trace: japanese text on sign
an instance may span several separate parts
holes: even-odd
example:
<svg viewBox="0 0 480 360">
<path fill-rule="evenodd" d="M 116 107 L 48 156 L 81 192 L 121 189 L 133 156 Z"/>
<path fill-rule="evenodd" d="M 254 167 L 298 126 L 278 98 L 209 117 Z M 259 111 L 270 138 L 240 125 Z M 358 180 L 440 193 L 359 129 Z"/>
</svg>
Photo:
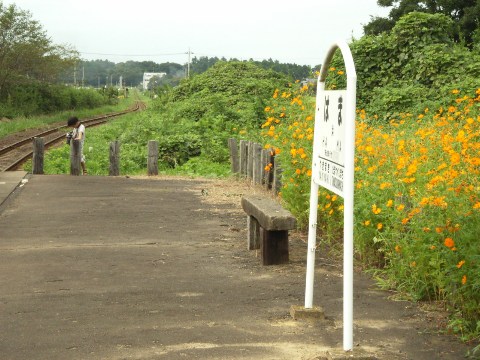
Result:
<svg viewBox="0 0 480 360">
<path fill-rule="evenodd" d="M 317 144 L 314 155 L 315 159 L 313 172 L 314 180 L 317 184 L 322 186 L 343 197 L 344 165 L 344 157 L 343 148 L 345 136 L 345 132 L 344 127 L 346 90 L 336 91 L 324 91 L 317 100 L 317 105 L 315 123 L 315 144 Z"/>
</svg>

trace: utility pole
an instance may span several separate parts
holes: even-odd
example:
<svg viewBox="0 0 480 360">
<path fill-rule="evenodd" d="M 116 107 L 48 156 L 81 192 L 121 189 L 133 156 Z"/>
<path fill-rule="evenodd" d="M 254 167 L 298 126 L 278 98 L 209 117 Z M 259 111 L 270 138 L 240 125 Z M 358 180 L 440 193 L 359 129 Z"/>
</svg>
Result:
<svg viewBox="0 0 480 360">
<path fill-rule="evenodd" d="M 76 78 L 76 62 L 74 65 L 74 75 L 73 73 L 74 79 L 74 85 L 76 88 L 77 83 Z"/>
<path fill-rule="evenodd" d="M 191 77 L 190 76 L 190 68 L 191 58 L 191 54 L 193 54 L 190 49 L 190 47 L 188 51 L 186 54 L 188 54 L 187 72 L 187 78 Z"/>
<path fill-rule="evenodd" d="M 83 64 L 82 71 L 82 88 L 84 87 L 85 75 L 85 71 L 84 66 Z"/>
</svg>

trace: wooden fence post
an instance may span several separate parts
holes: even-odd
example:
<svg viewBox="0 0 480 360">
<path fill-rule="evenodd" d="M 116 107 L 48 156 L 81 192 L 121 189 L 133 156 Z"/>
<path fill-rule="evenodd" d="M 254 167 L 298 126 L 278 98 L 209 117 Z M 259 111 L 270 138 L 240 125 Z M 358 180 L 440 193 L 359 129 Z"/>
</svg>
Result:
<svg viewBox="0 0 480 360">
<path fill-rule="evenodd" d="M 110 164 L 109 172 L 109 176 L 119 176 L 120 174 L 120 143 L 117 139 L 116 141 L 110 142 L 109 152 Z"/>
<path fill-rule="evenodd" d="M 148 151 L 147 170 L 148 176 L 154 176 L 158 175 L 158 162 L 159 152 L 158 141 L 153 140 L 149 140 L 148 145 Z"/>
<path fill-rule="evenodd" d="M 266 176 L 265 180 L 266 184 L 266 189 L 270 191 L 273 187 L 274 177 L 275 166 L 276 168 L 275 159 L 275 153 L 273 148 L 268 149 L 268 164 L 270 164 L 268 173 L 267 171 L 265 176 Z"/>
<path fill-rule="evenodd" d="M 263 184 L 266 190 L 268 190 L 272 188 L 273 176 L 274 167 L 273 150 L 272 149 L 263 149 L 262 152 L 262 164 L 263 168 L 262 173 Z M 267 167 L 268 165 L 268 170 L 266 169 Z"/>
<path fill-rule="evenodd" d="M 274 170 L 273 179 L 272 190 L 276 196 L 281 190 L 282 185 L 281 180 L 282 174 L 282 170 L 278 161 L 278 160 L 275 155 L 274 160 Z"/>
<path fill-rule="evenodd" d="M 252 179 L 253 175 L 253 153 L 254 143 L 251 141 L 249 141 L 248 144 L 248 150 L 247 169 L 247 178 Z"/>
<path fill-rule="evenodd" d="M 228 140 L 228 144 L 230 151 L 231 169 L 232 173 L 237 174 L 239 173 L 239 158 L 237 140 L 234 138 L 229 138 Z"/>
<path fill-rule="evenodd" d="M 240 173 L 242 177 L 245 177 L 247 173 L 248 150 L 247 143 L 249 143 L 245 140 L 240 140 Z"/>
<path fill-rule="evenodd" d="M 262 163 L 261 159 L 262 147 L 260 144 L 256 143 L 254 144 L 253 145 L 253 184 L 256 185 L 261 184 L 262 180 Z"/>
<path fill-rule="evenodd" d="M 32 168 L 32 173 L 35 174 L 44 174 L 44 139 L 39 137 L 35 137 L 33 140 L 33 147 Z"/>
<path fill-rule="evenodd" d="M 70 146 L 70 175 L 79 176 L 81 173 L 81 150 L 80 152 L 81 145 L 80 140 L 73 140 L 72 138 Z"/>
</svg>

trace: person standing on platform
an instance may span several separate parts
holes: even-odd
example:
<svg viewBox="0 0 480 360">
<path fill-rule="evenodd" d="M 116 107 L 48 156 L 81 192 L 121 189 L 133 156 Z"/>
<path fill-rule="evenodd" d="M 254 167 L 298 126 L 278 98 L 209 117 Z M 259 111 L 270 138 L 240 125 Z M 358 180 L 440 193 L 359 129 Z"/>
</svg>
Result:
<svg viewBox="0 0 480 360">
<path fill-rule="evenodd" d="M 85 157 L 83 151 L 84 144 L 85 138 L 85 127 L 80 121 L 77 117 L 74 116 L 69 118 L 67 123 L 69 127 L 73 127 L 72 136 L 72 140 L 80 140 L 81 165 L 83 173 L 83 175 L 86 175 L 87 173 L 85 161 Z"/>
</svg>

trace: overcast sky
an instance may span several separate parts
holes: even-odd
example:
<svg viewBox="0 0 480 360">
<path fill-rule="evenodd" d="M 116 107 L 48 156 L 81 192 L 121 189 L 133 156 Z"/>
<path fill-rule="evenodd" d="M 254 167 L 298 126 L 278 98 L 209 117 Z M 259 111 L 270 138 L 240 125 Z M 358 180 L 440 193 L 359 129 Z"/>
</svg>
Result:
<svg viewBox="0 0 480 360">
<path fill-rule="evenodd" d="M 189 49 L 197 58 L 202 56 L 261 60 L 270 58 L 285 63 L 294 63 L 302 65 L 316 65 L 322 63 L 326 52 L 332 43 L 338 40 L 348 41 L 353 37 L 358 38 L 363 35 L 363 25 L 369 22 L 371 16 L 387 16 L 389 9 L 377 6 L 377 0 L 254 0 L 233 1 L 225 0 L 132 0 L 3 0 L 4 5 L 16 4 L 20 9 L 30 11 L 33 18 L 41 23 L 44 29 L 55 44 L 69 44 L 79 51 L 84 59 L 107 59 L 117 63 L 129 60 L 186 63 Z"/>
</svg>

